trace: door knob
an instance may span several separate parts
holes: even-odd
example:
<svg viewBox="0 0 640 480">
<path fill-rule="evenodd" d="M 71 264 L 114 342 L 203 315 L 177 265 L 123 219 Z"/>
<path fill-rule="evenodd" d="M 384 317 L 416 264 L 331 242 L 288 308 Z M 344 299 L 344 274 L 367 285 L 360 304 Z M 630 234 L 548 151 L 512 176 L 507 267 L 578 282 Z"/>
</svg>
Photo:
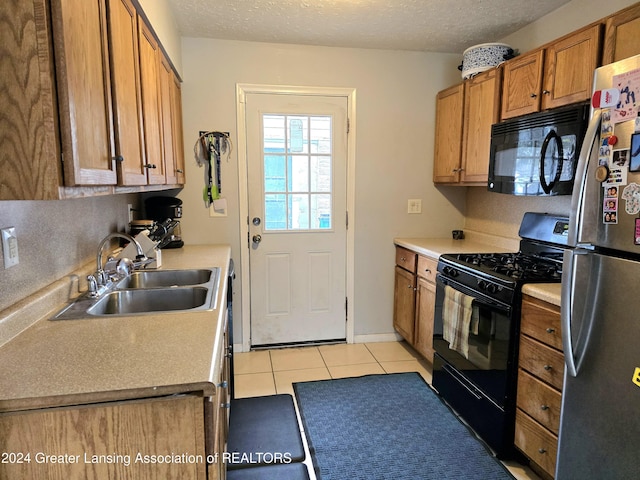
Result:
<svg viewBox="0 0 640 480">
<path fill-rule="evenodd" d="M 261 235 L 254 235 L 252 238 L 253 243 L 255 244 L 259 244 L 261 241 Z"/>
</svg>

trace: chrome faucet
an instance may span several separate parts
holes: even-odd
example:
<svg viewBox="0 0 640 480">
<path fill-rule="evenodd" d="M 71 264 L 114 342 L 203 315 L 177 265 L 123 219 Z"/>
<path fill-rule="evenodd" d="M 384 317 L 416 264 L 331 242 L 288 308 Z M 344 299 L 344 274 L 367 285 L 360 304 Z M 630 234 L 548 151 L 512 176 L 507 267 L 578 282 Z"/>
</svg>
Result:
<svg viewBox="0 0 640 480">
<path fill-rule="evenodd" d="M 92 296 L 98 296 L 104 288 L 109 286 L 110 282 L 115 278 L 122 278 L 130 274 L 132 269 L 139 268 L 144 265 L 151 263 L 153 259 L 147 257 L 141 245 L 135 238 L 128 234 L 118 232 L 114 232 L 107 235 L 99 244 L 96 257 L 97 269 L 96 274 L 88 276 L 89 288 L 89 294 Z M 132 260 L 124 258 L 119 260 L 109 257 L 104 267 L 102 264 L 102 254 L 104 247 L 114 238 L 122 238 L 130 242 L 135 246 L 137 254 L 136 259 Z"/>
</svg>

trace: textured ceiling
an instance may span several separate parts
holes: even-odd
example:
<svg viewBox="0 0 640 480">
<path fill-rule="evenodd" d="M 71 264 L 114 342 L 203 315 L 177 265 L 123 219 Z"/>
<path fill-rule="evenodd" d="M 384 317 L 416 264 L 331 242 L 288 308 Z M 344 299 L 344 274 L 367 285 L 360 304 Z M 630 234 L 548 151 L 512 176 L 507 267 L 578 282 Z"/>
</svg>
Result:
<svg viewBox="0 0 640 480">
<path fill-rule="evenodd" d="M 496 41 L 568 2 L 570 0 L 168 0 L 182 36 L 278 43 L 459 53 L 476 44 Z"/>
</svg>

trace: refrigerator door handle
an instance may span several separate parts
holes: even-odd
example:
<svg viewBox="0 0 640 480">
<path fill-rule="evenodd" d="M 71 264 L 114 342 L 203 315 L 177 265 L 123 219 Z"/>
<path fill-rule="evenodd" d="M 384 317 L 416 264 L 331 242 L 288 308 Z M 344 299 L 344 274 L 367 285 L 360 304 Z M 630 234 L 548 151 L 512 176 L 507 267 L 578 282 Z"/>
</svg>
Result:
<svg viewBox="0 0 640 480">
<path fill-rule="evenodd" d="M 572 246 L 578 246 L 578 240 L 581 236 L 582 224 L 584 223 L 585 193 L 589 160 L 594 144 L 599 136 L 599 130 L 601 122 L 602 111 L 595 108 L 585 136 L 577 163 L 575 179 L 573 190 L 568 239 L 568 244 Z"/>
<path fill-rule="evenodd" d="M 565 251 L 563 259 L 563 275 L 561 289 L 561 334 L 567 374 L 575 378 L 578 374 L 587 349 L 593 318 L 589 313 L 593 306 L 585 307 L 589 301 L 596 301 L 590 286 L 585 288 L 584 283 L 585 277 L 589 277 L 592 272 L 584 272 L 578 273 L 578 263 L 581 259 L 588 260 L 588 256 L 593 252 L 578 249 Z M 575 344 L 573 329 L 576 325 L 578 320 L 578 337 Z M 576 317 L 576 309 L 580 314 Z M 577 282 L 581 282 L 580 287 Z"/>
<path fill-rule="evenodd" d="M 542 189 L 546 194 L 550 194 L 557 183 L 560 179 L 563 167 L 563 163 L 564 159 L 562 143 L 561 139 L 555 130 L 551 130 L 544 139 L 541 149 L 540 157 L 539 178 Z M 558 151 L 558 164 L 553 179 L 548 183 L 546 179 L 545 163 L 545 159 L 548 147 L 552 139 L 555 141 Z"/>
</svg>

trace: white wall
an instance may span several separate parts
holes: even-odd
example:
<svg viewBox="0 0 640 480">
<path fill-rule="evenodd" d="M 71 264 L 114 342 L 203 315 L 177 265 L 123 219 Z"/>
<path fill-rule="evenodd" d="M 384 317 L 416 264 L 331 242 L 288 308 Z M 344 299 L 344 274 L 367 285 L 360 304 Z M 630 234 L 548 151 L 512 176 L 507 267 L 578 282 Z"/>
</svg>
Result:
<svg viewBox="0 0 640 480">
<path fill-rule="evenodd" d="M 147 16 L 174 66 L 180 75 L 182 75 L 182 65 L 181 38 L 171 8 L 166 0 L 138 0 L 140 5 Z"/>
<path fill-rule="evenodd" d="M 197 167 L 191 153 L 199 130 L 229 131 L 236 144 L 236 116 L 235 89 L 237 83 L 309 86 L 355 87 L 357 110 L 356 179 L 355 183 L 356 211 L 351 213 L 351 228 L 355 228 L 355 288 L 354 309 L 355 335 L 392 334 L 394 236 L 439 237 L 463 225 L 464 190 L 452 188 L 437 190 L 431 181 L 433 160 L 434 108 L 436 92 L 460 80 L 458 55 L 284 45 L 188 38 L 183 38 L 183 102 L 185 145 L 187 156 L 187 185 L 180 195 L 184 202 L 182 230 L 186 243 L 230 242 L 236 262 L 240 257 L 240 248 L 247 248 L 239 233 L 237 156 L 234 152 L 228 162 L 222 165 L 222 190 L 229 203 L 229 216 L 225 218 L 210 218 L 202 200 L 203 171 Z M 424 212 L 420 215 L 407 215 L 406 210 L 408 198 L 422 198 Z M 242 336 L 239 311 L 234 322 L 237 343 Z M 234 305 L 241 304 L 238 292 Z"/>
<path fill-rule="evenodd" d="M 635 0 L 573 0 L 537 21 L 500 40 L 510 45 L 521 53 L 525 53 L 544 44 L 625 8 L 635 3 Z"/>
</svg>

